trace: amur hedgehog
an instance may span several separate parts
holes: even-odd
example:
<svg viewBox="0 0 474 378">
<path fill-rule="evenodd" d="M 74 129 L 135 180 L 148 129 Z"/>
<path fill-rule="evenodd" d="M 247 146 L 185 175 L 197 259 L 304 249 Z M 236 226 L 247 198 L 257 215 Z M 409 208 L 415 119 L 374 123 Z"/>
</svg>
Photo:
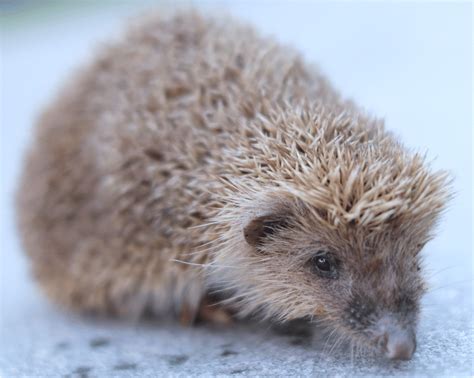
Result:
<svg viewBox="0 0 474 378">
<path fill-rule="evenodd" d="M 377 351 L 392 359 L 409 359 L 415 350 L 415 330 L 425 285 L 420 267 L 420 250 L 433 234 L 434 227 L 450 195 L 448 174 L 432 171 L 423 156 L 406 150 L 383 126 L 383 122 L 370 116 L 338 93 L 316 67 L 306 64 L 297 52 L 255 32 L 252 28 L 227 18 L 182 11 L 167 16 L 151 15 L 132 25 L 121 39 L 102 47 L 94 61 L 78 73 L 40 117 L 17 194 L 19 224 L 36 279 L 51 299 L 65 307 L 88 313 L 135 317 L 145 313 L 174 316 L 188 323 L 200 316 L 218 321 L 228 317 L 253 316 L 285 322 L 296 318 L 317 319 L 356 345 Z"/>
</svg>

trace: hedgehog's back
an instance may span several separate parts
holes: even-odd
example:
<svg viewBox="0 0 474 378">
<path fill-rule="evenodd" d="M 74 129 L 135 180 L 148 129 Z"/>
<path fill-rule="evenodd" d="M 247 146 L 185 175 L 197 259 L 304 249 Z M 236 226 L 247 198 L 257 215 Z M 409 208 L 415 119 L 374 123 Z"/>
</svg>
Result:
<svg viewBox="0 0 474 378">
<path fill-rule="evenodd" d="M 252 29 L 224 19 L 208 19 L 192 12 L 162 18 L 155 16 L 131 28 L 123 39 L 102 47 L 95 60 L 77 74 L 60 93 L 38 122 L 33 143 L 26 160 L 17 196 L 19 224 L 25 248 L 32 260 L 35 275 L 51 297 L 65 306 L 102 312 L 110 310 L 117 312 L 133 290 L 140 301 L 156 288 L 174 282 L 172 290 L 194 293 L 185 289 L 194 276 L 190 274 L 180 285 L 177 270 L 168 263 L 206 240 L 202 232 L 190 233 L 189 228 L 208 219 L 212 201 L 206 188 L 210 180 L 206 165 L 220 156 L 226 141 L 237 135 L 239 122 L 249 122 L 260 113 L 268 112 L 274 103 L 297 102 L 316 96 L 336 96 L 318 75 L 305 67 L 295 53 L 257 35 Z M 171 299 L 162 292 L 154 297 Z"/>
</svg>

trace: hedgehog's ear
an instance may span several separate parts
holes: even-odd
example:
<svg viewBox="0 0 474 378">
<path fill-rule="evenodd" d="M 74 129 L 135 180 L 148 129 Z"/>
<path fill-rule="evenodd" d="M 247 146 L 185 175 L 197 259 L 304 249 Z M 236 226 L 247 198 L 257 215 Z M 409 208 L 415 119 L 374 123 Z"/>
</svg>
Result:
<svg viewBox="0 0 474 378">
<path fill-rule="evenodd" d="M 250 246 L 257 247 L 261 247 L 269 237 L 275 234 L 288 226 L 288 222 L 287 218 L 281 215 L 271 214 L 257 217 L 251 220 L 245 227 L 243 232 L 245 239 Z"/>
</svg>

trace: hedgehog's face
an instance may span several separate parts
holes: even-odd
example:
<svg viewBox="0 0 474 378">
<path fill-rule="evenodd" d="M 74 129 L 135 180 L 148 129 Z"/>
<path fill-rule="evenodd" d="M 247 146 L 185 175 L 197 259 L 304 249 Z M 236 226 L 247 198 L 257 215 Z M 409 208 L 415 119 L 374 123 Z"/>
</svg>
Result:
<svg viewBox="0 0 474 378">
<path fill-rule="evenodd" d="M 349 229 L 334 228 L 330 229 L 311 217 L 311 212 L 297 215 L 293 211 L 287 214 L 275 213 L 253 218 L 243 229 L 244 239 L 250 248 L 247 252 L 247 273 L 253 277 L 250 290 L 267 298 L 253 298 L 264 308 L 285 319 L 300 317 L 317 317 L 326 321 L 329 326 L 339 329 L 341 335 L 348 335 L 353 344 L 378 350 L 391 359 L 410 359 L 416 348 L 415 330 L 419 309 L 419 300 L 424 290 L 418 259 L 418 254 L 426 233 L 413 229 L 404 232 L 389 227 L 377 233 L 370 233 L 354 225 Z"/>
</svg>

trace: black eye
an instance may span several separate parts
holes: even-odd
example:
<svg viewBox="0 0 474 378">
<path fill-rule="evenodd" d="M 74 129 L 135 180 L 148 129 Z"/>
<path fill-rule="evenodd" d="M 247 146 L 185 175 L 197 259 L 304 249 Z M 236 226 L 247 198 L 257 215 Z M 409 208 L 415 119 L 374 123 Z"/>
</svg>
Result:
<svg viewBox="0 0 474 378">
<path fill-rule="evenodd" d="M 321 251 L 311 258 L 310 263 L 312 272 L 322 277 L 329 278 L 337 278 L 336 260 L 328 253 L 324 251 Z"/>
<path fill-rule="evenodd" d="M 318 256 L 320 257 L 316 257 L 315 262 L 316 265 L 319 270 L 329 272 L 331 269 L 331 265 L 327 258 L 323 256 Z"/>
</svg>

